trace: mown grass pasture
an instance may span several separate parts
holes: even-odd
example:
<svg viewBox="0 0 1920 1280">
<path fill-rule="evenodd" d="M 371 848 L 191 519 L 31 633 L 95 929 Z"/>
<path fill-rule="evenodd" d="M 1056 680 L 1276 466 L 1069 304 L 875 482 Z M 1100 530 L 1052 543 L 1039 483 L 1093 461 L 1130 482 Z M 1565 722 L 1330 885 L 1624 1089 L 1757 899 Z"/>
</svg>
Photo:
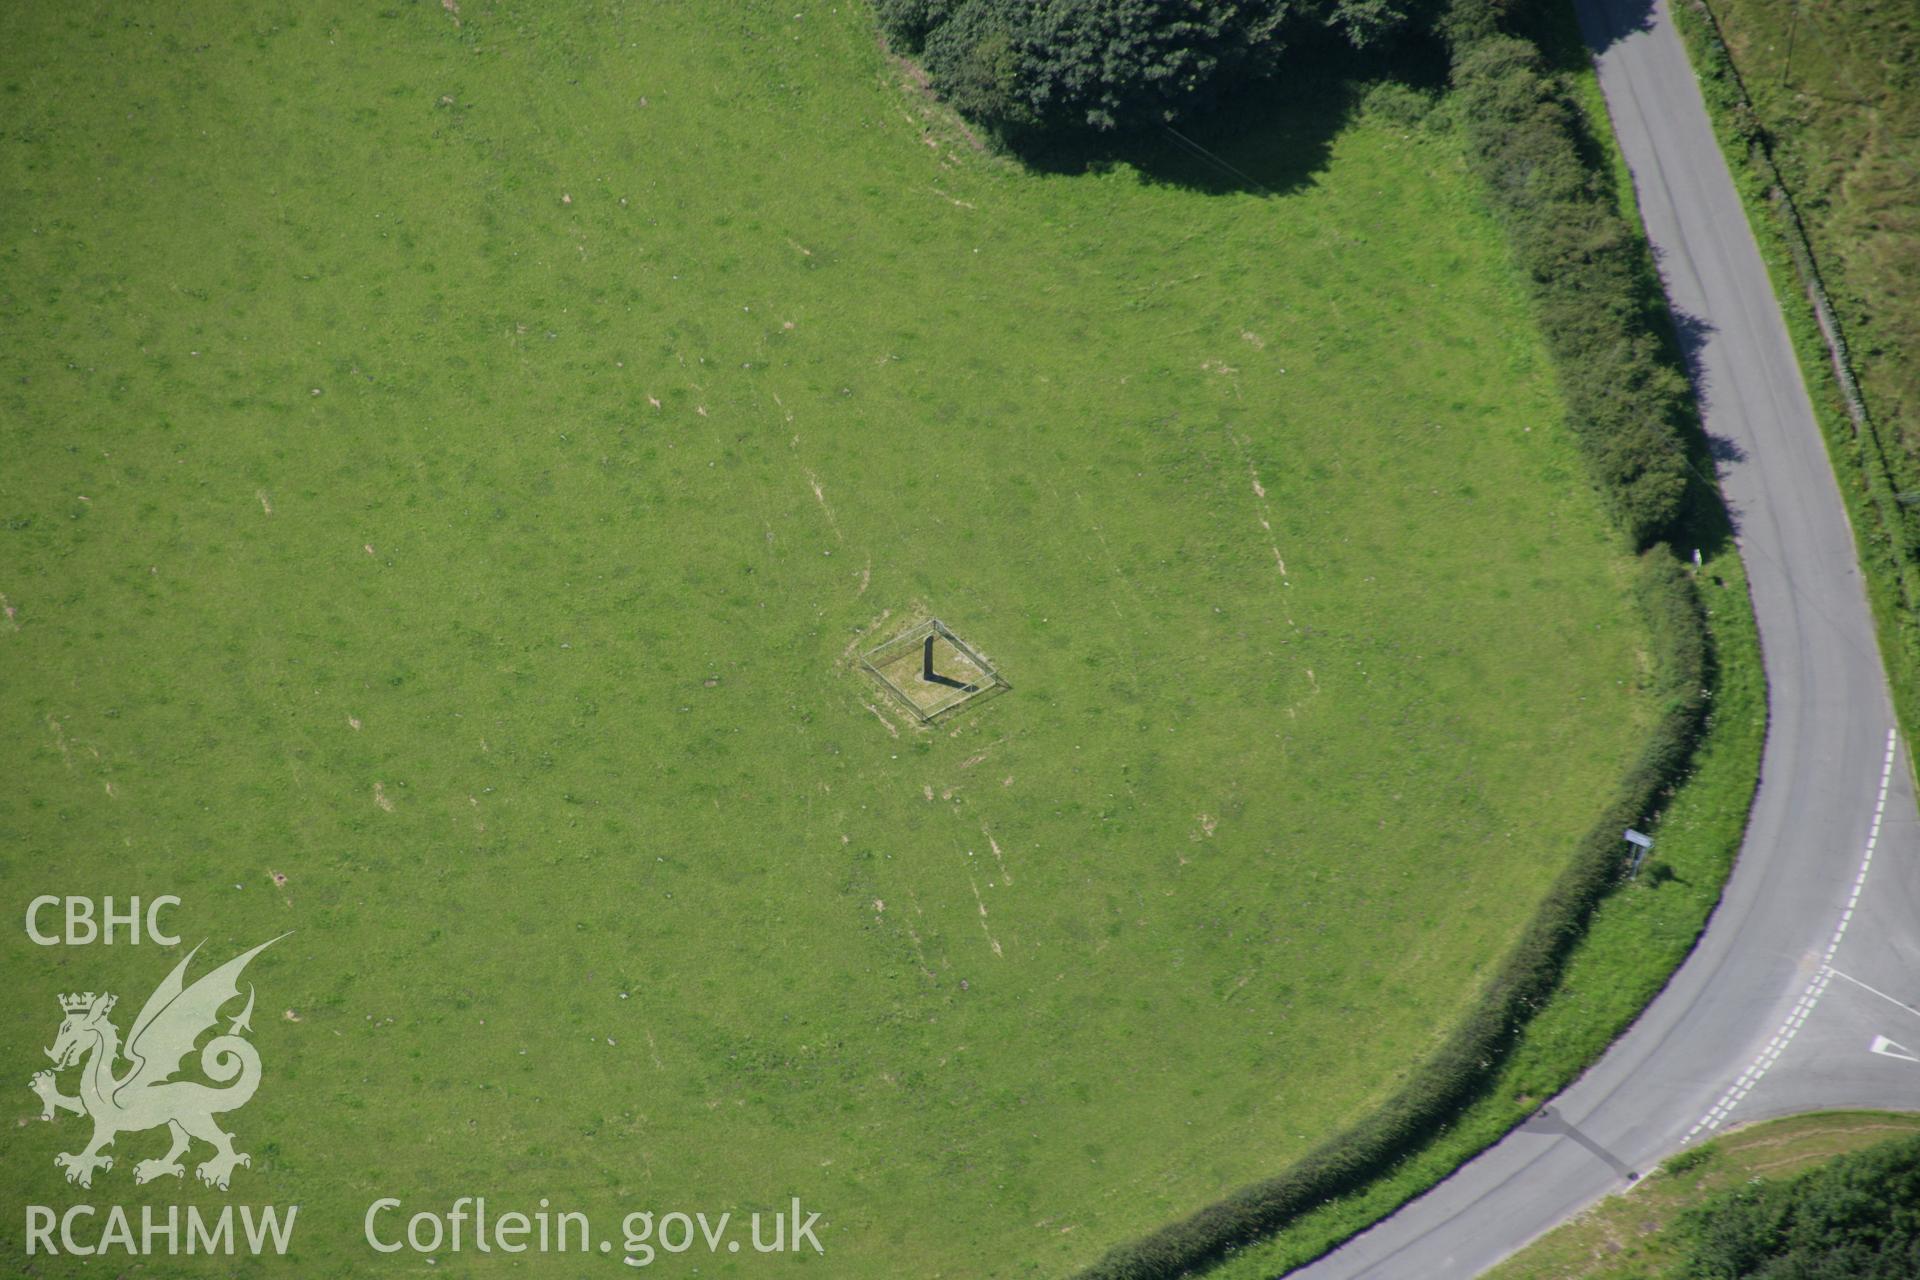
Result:
<svg viewBox="0 0 1920 1280">
<path fill-rule="evenodd" d="M 252 970 L 265 1083 L 230 1123 L 254 1158 L 230 1194 L 130 1180 L 133 1149 L 85 1195 L 97 1201 L 301 1204 L 295 1256 L 220 1272 L 358 1277 L 424 1266 L 367 1250 L 360 1221 L 376 1196 L 440 1210 L 461 1194 L 589 1211 L 820 1209 L 832 1276 L 1054 1275 L 1289 1162 L 1387 1096 L 1468 1006 L 1611 791 L 1652 714 L 1625 550 L 1584 477 L 1521 282 L 1449 130 L 1320 95 L 1195 137 L 1248 180 L 1173 148 L 1072 172 L 1029 172 L 976 147 L 880 49 L 858 5 L 445 5 L 15 6 L 0 13 L 8 123 L 0 147 L 0 596 L 0 882 L 15 919 L 35 893 L 181 896 L 173 923 L 217 960 L 291 928 Z M 10 930 L 0 1011 L 23 1086 L 70 990 L 115 988 L 129 1014 L 176 958 L 157 947 L 39 948 Z M 857 656 L 917 616 L 942 617 L 1012 685 L 926 730 L 884 701 Z M 46 1125 L 21 1087 L 0 1222 L 81 1196 L 52 1167 L 82 1122 Z M 672 1264 L 742 1277 L 793 1265 L 746 1253 Z M 461 1275 L 567 1266 L 462 1253 Z"/>
</svg>

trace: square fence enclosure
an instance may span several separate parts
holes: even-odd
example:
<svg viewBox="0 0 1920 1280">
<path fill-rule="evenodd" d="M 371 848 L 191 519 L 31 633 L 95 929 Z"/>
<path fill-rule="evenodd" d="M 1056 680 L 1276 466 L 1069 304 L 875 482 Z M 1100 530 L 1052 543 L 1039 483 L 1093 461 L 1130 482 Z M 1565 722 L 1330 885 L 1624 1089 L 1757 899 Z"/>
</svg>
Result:
<svg viewBox="0 0 1920 1280">
<path fill-rule="evenodd" d="M 862 664 L 900 702 L 926 723 L 1007 687 L 1006 682 L 985 658 L 974 651 L 937 618 L 911 627 L 862 655 Z"/>
</svg>

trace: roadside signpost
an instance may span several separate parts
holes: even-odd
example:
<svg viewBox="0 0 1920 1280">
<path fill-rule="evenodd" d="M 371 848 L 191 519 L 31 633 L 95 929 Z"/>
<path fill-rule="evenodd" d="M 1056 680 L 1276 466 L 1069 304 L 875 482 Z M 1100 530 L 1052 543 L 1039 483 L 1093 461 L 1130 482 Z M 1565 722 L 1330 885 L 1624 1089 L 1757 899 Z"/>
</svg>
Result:
<svg viewBox="0 0 1920 1280">
<path fill-rule="evenodd" d="M 1653 840 L 1648 836 L 1630 827 L 1624 833 L 1623 837 L 1634 849 L 1628 875 L 1630 879 L 1636 876 L 1642 861 L 1653 845 Z"/>
</svg>

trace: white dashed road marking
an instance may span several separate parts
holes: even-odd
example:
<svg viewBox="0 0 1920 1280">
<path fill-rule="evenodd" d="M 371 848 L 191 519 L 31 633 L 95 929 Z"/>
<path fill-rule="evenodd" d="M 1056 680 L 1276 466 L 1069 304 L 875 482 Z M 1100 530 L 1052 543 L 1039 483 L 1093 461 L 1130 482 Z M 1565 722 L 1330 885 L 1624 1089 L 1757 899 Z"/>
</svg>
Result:
<svg viewBox="0 0 1920 1280">
<path fill-rule="evenodd" d="M 1710 1132 L 1718 1128 L 1743 1098 L 1758 1084 L 1793 1040 L 1836 975 L 1861 986 L 1865 986 L 1833 969 L 1831 963 L 1850 925 L 1868 876 L 1882 823 L 1897 749 L 1897 729 L 1889 731 L 1873 819 L 1859 869 L 1844 909 L 1816 973 L 1773 1037 L 1715 1104 L 1688 1132 L 1682 1145 L 1691 1141 L 1704 1130 Z"/>
</svg>

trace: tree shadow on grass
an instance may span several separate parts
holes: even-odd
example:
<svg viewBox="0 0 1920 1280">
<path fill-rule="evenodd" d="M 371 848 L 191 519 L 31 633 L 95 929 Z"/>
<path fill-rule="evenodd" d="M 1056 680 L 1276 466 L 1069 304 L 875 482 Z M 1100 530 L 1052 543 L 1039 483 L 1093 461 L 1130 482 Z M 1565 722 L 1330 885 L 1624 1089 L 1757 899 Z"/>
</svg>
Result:
<svg viewBox="0 0 1920 1280">
<path fill-rule="evenodd" d="M 1436 98 L 1447 78 L 1444 54 L 1432 37 L 1409 38 L 1390 58 L 1359 53 L 1329 40 L 1296 51 L 1285 75 L 1242 86 L 1190 121 L 1127 134 L 1100 134 L 1002 139 L 1007 151 L 1033 171 L 1057 174 L 1102 173 L 1129 167 L 1145 181 L 1211 195 L 1253 194 L 1277 198 L 1312 187 L 1330 161 L 1333 140 L 1354 121 L 1370 88 L 1390 80 Z"/>
<path fill-rule="evenodd" d="M 1306 86 L 1263 85 L 1235 94 L 1199 120 L 1130 134 L 1008 140 L 1008 150 L 1030 170 L 1053 174 L 1107 173 L 1130 168 L 1146 182 L 1212 195 L 1255 194 L 1280 197 L 1311 187 L 1330 160 L 1333 139 L 1346 127 L 1358 105 L 1359 94 L 1351 84 L 1335 82 Z"/>
</svg>

